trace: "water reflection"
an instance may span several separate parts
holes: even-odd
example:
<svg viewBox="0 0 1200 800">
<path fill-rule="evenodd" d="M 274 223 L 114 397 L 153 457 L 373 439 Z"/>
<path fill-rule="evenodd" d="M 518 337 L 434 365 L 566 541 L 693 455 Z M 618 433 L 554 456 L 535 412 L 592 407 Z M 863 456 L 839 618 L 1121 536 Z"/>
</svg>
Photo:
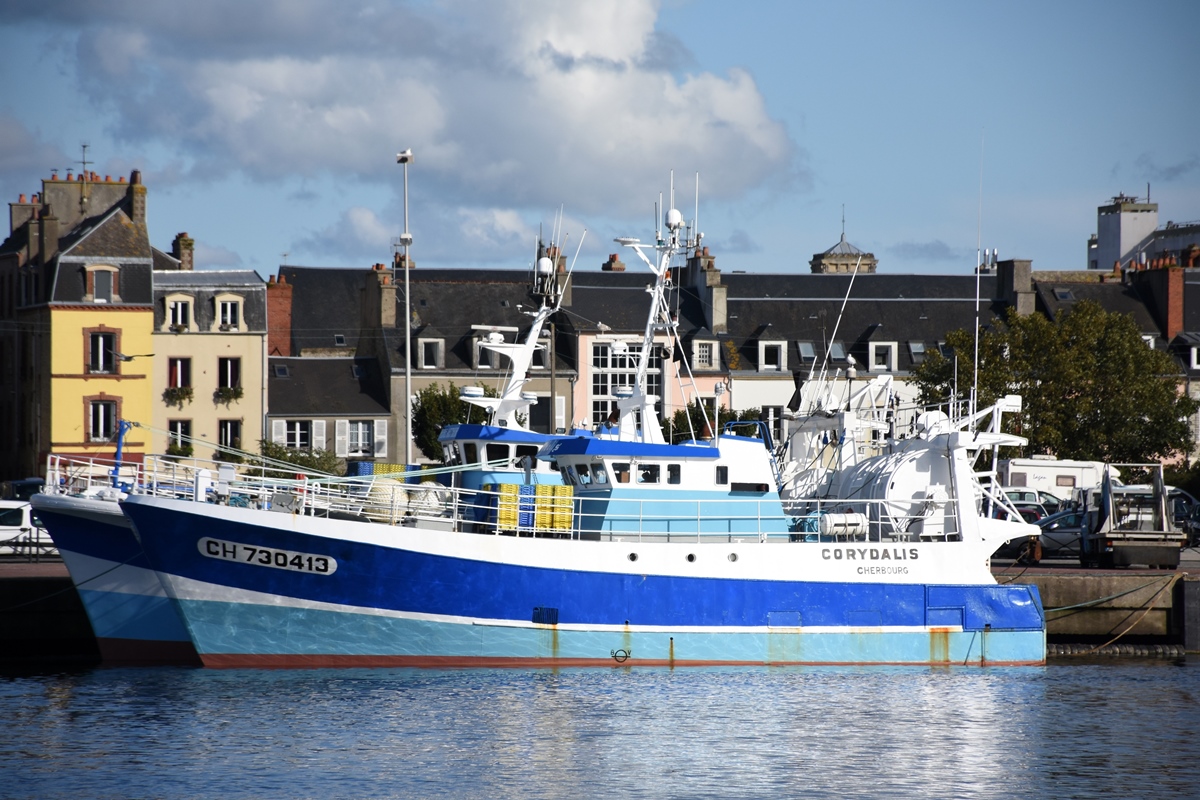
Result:
<svg viewBox="0 0 1200 800">
<path fill-rule="evenodd" d="M 70 674 L 15 676 L 0 680 L 0 713 L 8 724 L 0 749 L 0 775 L 20 777 L 20 782 L 5 781 L 5 796 L 22 797 L 567 797 L 831 797 L 1194 796 L 1198 777 L 1191 740 L 1200 717 L 1195 666 L 1145 662 L 1053 665 L 1042 669 L 882 668 L 493 670 L 403 670 L 221 671 L 185 668 L 98 669 Z"/>
</svg>

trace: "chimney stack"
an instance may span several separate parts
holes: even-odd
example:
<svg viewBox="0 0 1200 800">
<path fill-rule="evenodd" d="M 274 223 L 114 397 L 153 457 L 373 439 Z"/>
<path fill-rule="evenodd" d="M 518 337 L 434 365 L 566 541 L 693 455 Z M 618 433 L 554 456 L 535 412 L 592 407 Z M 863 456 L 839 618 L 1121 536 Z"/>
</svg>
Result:
<svg viewBox="0 0 1200 800">
<path fill-rule="evenodd" d="M 609 254 L 608 262 L 607 260 L 601 267 L 602 271 L 621 272 L 625 272 L 625 264 L 619 260 L 618 254 Z"/>
<path fill-rule="evenodd" d="M 183 271 L 192 271 L 194 268 L 194 240 L 188 236 L 187 232 L 181 232 L 174 238 L 172 249 L 172 256 L 180 262 L 179 270 Z"/>
</svg>

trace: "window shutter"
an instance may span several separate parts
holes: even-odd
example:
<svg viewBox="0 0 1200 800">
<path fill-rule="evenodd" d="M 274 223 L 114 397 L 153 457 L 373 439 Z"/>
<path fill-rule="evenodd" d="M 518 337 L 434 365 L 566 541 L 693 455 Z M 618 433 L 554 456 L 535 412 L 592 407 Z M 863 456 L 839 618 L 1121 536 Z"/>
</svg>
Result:
<svg viewBox="0 0 1200 800">
<path fill-rule="evenodd" d="M 349 421 L 340 419 L 335 421 L 335 455 L 339 457 L 346 457 L 348 450 L 348 437 Z"/>
<path fill-rule="evenodd" d="M 286 445 L 286 421 L 281 419 L 277 419 L 271 421 L 271 438 L 273 443 L 280 445 Z"/>
<path fill-rule="evenodd" d="M 388 421 L 384 419 L 374 421 L 374 434 L 375 438 L 374 445 L 374 456 L 377 458 L 387 458 L 387 443 Z"/>
<path fill-rule="evenodd" d="M 325 449 L 325 434 L 326 422 L 323 420 L 314 420 L 312 423 L 312 449 Z"/>
</svg>

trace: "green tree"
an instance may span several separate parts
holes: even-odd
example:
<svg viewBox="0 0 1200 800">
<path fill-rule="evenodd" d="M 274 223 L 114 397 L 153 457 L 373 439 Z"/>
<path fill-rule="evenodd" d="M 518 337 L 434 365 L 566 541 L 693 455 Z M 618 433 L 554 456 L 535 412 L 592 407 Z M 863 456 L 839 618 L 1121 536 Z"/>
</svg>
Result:
<svg viewBox="0 0 1200 800">
<path fill-rule="evenodd" d="M 469 422 L 484 423 L 485 411 L 462 400 L 457 387 L 452 381 L 445 390 L 436 382 L 418 392 L 414 403 L 412 428 L 414 441 L 425 457 L 440 462 L 444 460 L 438 436 L 444 426 Z M 495 397 L 499 394 L 490 387 L 484 387 L 484 396 Z"/>
<path fill-rule="evenodd" d="M 694 400 L 687 407 L 678 409 L 662 423 L 664 438 L 673 443 L 689 440 L 694 437 L 701 438 L 704 430 L 704 413 L 698 401 Z M 719 432 L 727 421 L 758 421 L 761 409 L 755 408 L 734 413 L 725 407 L 719 407 L 717 422 L 713 423 L 710 412 L 709 423 L 713 428 L 713 433 Z M 691 424 L 689 429 L 689 417 Z"/>
<path fill-rule="evenodd" d="M 1083 300 L 1054 322 L 1039 314 L 1020 316 L 1011 311 L 1000 329 L 982 329 L 979 342 L 979 408 L 986 407 L 1005 394 L 1020 394 L 1023 399 L 1023 413 L 1006 417 L 1006 430 L 1029 438 L 1028 454 L 1052 454 L 1059 458 L 1128 462 L 1160 460 L 1192 449 L 1188 420 L 1199 404 L 1179 391 L 1180 369 L 1167 353 L 1147 347 L 1130 316 L 1105 310 L 1098 304 Z M 950 358 L 934 352 L 914 372 L 923 404 L 944 403 L 954 391 L 956 377 L 959 396 L 966 396 L 973 382 L 974 340 L 969 331 L 959 330 L 946 337 Z"/>
<path fill-rule="evenodd" d="M 260 452 L 266 458 L 296 467 L 300 471 L 322 472 L 333 475 L 345 475 L 345 461 L 336 456 L 333 451 L 322 449 L 309 449 L 291 448 L 263 439 L 260 443 Z"/>
</svg>

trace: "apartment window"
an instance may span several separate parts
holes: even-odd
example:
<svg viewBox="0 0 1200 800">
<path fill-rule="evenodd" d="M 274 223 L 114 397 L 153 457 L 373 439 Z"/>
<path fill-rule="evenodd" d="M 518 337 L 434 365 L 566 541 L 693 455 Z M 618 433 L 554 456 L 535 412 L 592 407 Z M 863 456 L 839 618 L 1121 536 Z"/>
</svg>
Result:
<svg viewBox="0 0 1200 800">
<path fill-rule="evenodd" d="M 896 368 L 896 343 L 871 342 L 869 346 L 870 366 L 871 371 L 882 372 L 894 372 Z"/>
<path fill-rule="evenodd" d="M 191 358 L 170 358 L 168 361 L 168 388 L 185 388 L 191 386 L 190 366 L 191 362 Z"/>
<path fill-rule="evenodd" d="M 785 344 L 781 342 L 759 342 L 759 371 L 781 371 L 786 369 L 786 359 Z"/>
<path fill-rule="evenodd" d="M 372 421 L 349 421 L 347 435 L 347 456 L 369 456 L 374 454 L 374 426 Z"/>
<path fill-rule="evenodd" d="M 241 311 L 241 304 L 240 300 L 220 300 L 218 303 L 218 321 L 219 329 L 223 331 L 237 331 L 240 325 Z"/>
<path fill-rule="evenodd" d="M 173 448 L 190 451 L 191 447 L 191 420 L 170 420 L 168 423 L 169 434 L 168 439 L 168 445 Z"/>
<path fill-rule="evenodd" d="M 223 357 L 218 359 L 218 388 L 240 388 L 240 363 L 241 359 L 238 357 Z"/>
<path fill-rule="evenodd" d="M 1143 335 L 1142 338 L 1147 345 L 1150 349 L 1154 349 L 1155 343 L 1155 335 Z"/>
<path fill-rule="evenodd" d="M 440 339 L 419 339 L 420 364 L 420 368 L 425 369 L 438 369 L 443 367 L 443 341 Z"/>
<path fill-rule="evenodd" d="M 285 420 L 284 445 L 292 449 L 308 449 L 312 447 L 312 422 L 305 420 Z"/>
<path fill-rule="evenodd" d="M 116 372 L 116 333 L 100 332 L 91 332 L 89 338 L 88 371 L 92 373 L 102 373 L 107 374 Z"/>
<path fill-rule="evenodd" d="M 89 401 L 88 411 L 89 417 L 89 439 L 94 442 L 111 440 L 115 435 L 117 424 L 117 405 L 115 401 L 103 400 Z"/>
<path fill-rule="evenodd" d="M 185 330 L 190 327 L 191 315 L 191 302 L 188 300 L 174 299 L 168 301 L 167 310 L 167 321 L 171 330 Z"/>
<path fill-rule="evenodd" d="M 638 364 L 642 351 L 642 344 L 630 344 L 622 342 L 597 342 L 592 344 L 592 360 L 591 401 L 593 425 L 602 425 L 616 409 L 616 402 L 619 392 L 634 385 Z M 646 380 L 646 394 L 661 398 L 663 352 L 661 347 L 655 343 L 649 356 Z"/>
<path fill-rule="evenodd" d="M 220 420 L 218 423 L 218 442 L 221 447 L 232 449 L 241 449 L 242 443 L 242 424 L 241 420 Z"/>
<path fill-rule="evenodd" d="M 546 369 L 548 362 L 548 355 L 547 344 L 540 344 L 533 352 L 531 364 L 531 369 Z"/>
<path fill-rule="evenodd" d="M 1192 347 L 1190 351 L 1191 360 L 1190 369 L 1200 369 L 1200 347 Z"/>
<path fill-rule="evenodd" d="M 715 352 L 714 343 L 710 341 L 699 341 L 694 343 L 694 364 L 696 369 L 714 369 L 716 365 L 714 357 Z"/>
</svg>

